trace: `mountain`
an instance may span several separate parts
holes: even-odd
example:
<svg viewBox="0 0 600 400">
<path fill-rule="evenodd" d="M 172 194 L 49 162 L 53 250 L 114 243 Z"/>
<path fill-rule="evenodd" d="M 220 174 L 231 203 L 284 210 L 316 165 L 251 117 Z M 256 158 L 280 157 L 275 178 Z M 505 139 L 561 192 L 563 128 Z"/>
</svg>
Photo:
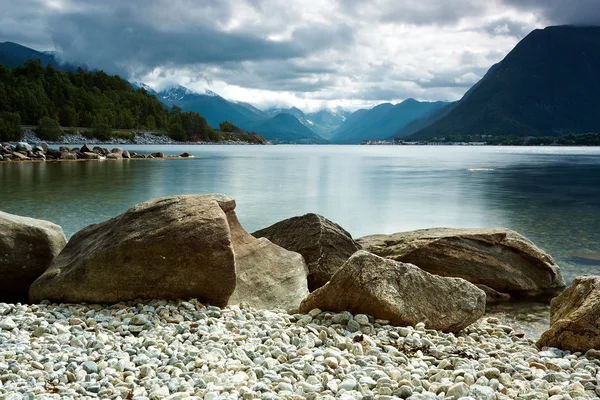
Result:
<svg viewBox="0 0 600 400">
<path fill-rule="evenodd" d="M 491 68 L 481 81 L 472 88 L 446 115 L 412 135 L 411 139 L 426 139 L 475 134 L 498 136 L 546 136 L 570 133 L 600 132 L 600 31 L 600 27 L 556 26 L 534 31 L 522 40 L 502 61 Z"/>
<path fill-rule="evenodd" d="M 198 112 L 205 117 L 208 123 L 214 128 L 218 128 L 220 123 L 226 120 L 244 129 L 248 129 L 248 126 L 255 123 L 266 119 L 266 117 L 260 114 L 258 109 L 253 109 L 241 104 L 228 101 L 210 90 L 206 90 L 202 93 L 195 92 L 179 85 L 156 93 L 157 97 L 165 104 L 170 107 L 176 105 L 180 107 L 185 111 L 193 111 Z"/>
<path fill-rule="evenodd" d="M 177 105 L 185 111 L 194 111 L 203 115 L 211 127 L 218 128 L 220 123 L 226 120 L 245 130 L 254 131 L 262 135 L 265 139 L 279 143 L 323 143 L 325 140 L 308 127 L 309 123 L 301 110 L 295 108 L 282 110 L 282 109 L 263 111 L 247 103 L 239 102 L 231 102 L 210 90 L 206 90 L 202 93 L 195 92 L 182 86 L 175 86 L 169 89 L 156 93 L 157 97 L 165 104 L 170 107 Z"/>
<path fill-rule="evenodd" d="M 289 108 L 274 108 L 264 111 L 264 114 L 270 117 L 274 117 L 275 116 L 283 113 L 287 114 L 292 115 L 302 124 L 311 130 L 313 130 L 314 123 L 308 120 L 304 112 L 296 107 L 291 107 Z"/>
<path fill-rule="evenodd" d="M 263 121 L 250 125 L 248 129 L 260 133 L 264 138 L 277 143 L 325 143 L 324 139 L 299 121 L 294 115 L 286 113 L 279 113 L 273 117 Z"/>
<path fill-rule="evenodd" d="M 447 115 L 451 111 L 455 108 L 458 102 L 452 102 L 432 112 L 421 118 L 412 121 L 407 124 L 399 130 L 391 137 L 388 139 L 400 138 L 404 138 L 409 136 L 429 126 L 440 119 Z"/>
<path fill-rule="evenodd" d="M 358 110 L 347 118 L 342 125 L 333 131 L 331 141 L 337 143 L 360 143 L 365 140 L 369 140 L 386 139 L 393 135 L 412 121 L 419 119 L 447 105 L 447 102 L 422 102 L 412 99 L 408 99 L 396 105 L 389 103 L 381 104 L 369 110 Z"/>
<path fill-rule="evenodd" d="M 0 43 L 0 64 L 10 69 L 25 64 L 26 61 L 34 59 L 39 59 L 43 66 L 52 65 L 53 67 L 62 71 L 75 71 L 79 67 L 87 68 L 82 64 L 63 63 L 51 52 L 42 52 L 11 42 Z"/>
<path fill-rule="evenodd" d="M 4 42 L 0 44 L 0 64 L 10 69 L 22 65 L 27 61 L 31 59 L 39 59 L 45 67 L 50 64 L 57 68 L 59 64 L 53 55 L 50 53 L 39 52 L 30 48 L 11 42 Z"/>
</svg>

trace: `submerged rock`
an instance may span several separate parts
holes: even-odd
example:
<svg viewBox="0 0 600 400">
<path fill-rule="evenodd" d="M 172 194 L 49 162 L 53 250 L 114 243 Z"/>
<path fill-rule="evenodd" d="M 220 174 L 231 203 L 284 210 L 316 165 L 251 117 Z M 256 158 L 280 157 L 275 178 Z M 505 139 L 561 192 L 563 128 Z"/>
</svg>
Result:
<svg viewBox="0 0 600 400">
<path fill-rule="evenodd" d="M 427 328 L 445 331 L 456 332 L 461 330 L 479 319 L 485 312 L 485 293 L 472 284 L 460 278 L 449 278 L 437 276 L 424 271 L 413 265 L 386 259 L 364 251 L 358 251 L 334 274 L 329 282 L 309 295 L 301 304 L 300 312 L 306 313 L 314 309 L 333 311 L 347 311 L 354 313 L 371 315 L 378 319 L 387 320 L 396 325 L 411 326 L 423 322 Z"/>
<path fill-rule="evenodd" d="M 27 302 L 30 285 L 45 272 L 55 258 L 65 246 L 66 240 L 62 227 L 47 221 L 13 215 L 0 211 L 0 302 Z"/>
<path fill-rule="evenodd" d="M 428 272 L 442 276 L 462 277 L 472 283 L 486 286 L 497 292 L 508 294 L 512 297 L 553 297 L 564 290 L 565 282 L 559 268 L 551 257 L 527 239 L 514 231 L 502 228 L 490 229 L 467 229 L 437 228 L 416 231 L 395 233 L 391 235 L 372 235 L 357 240 L 364 248 L 378 255 L 399 261 L 411 263 Z"/>
<path fill-rule="evenodd" d="M 560 295 L 552 300 L 550 328 L 543 334 L 537 343 L 539 347 L 546 346 L 567 350 L 584 352 L 590 349 L 600 349 L 600 276 L 585 276 L 583 277 L 576 277 L 572 285 Z"/>
<path fill-rule="evenodd" d="M 350 234 L 337 224 L 319 215 L 311 213 L 301 216 L 290 218 L 253 233 L 254 237 L 264 237 L 276 244 L 288 250 L 300 253 L 304 258 L 308 266 L 308 282 L 309 290 L 313 291 L 326 284 L 334 273 L 347 261 L 349 257 L 362 247 L 352 239 Z"/>
</svg>

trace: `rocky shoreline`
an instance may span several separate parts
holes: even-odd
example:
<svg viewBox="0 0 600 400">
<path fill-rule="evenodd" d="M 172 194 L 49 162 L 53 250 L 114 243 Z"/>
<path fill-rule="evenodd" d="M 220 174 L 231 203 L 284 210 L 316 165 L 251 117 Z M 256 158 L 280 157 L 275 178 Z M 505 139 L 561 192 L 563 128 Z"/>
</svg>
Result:
<svg viewBox="0 0 600 400">
<path fill-rule="evenodd" d="M 551 257 L 518 233 L 505 229 L 437 229 L 373 236 L 355 240 L 342 227 L 314 213 L 292 218 L 249 235 L 235 216 L 236 201 L 220 194 L 169 196 L 138 204 L 119 216 L 77 232 L 68 242 L 59 225 L 0 212 L 0 400 L 95 398 L 149 400 L 166 399 L 413 399 L 484 400 L 525 399 L 556 400 L 598 398 L 600 393 L 600 277 L 578 277 L 566 291 L 560 270 Z M 531 299 L 552 297 L 550 326 L 537 342 L 495 317 L 485 316 L 486 304 L 523 300 L 523 296 Z"/>
<path fill-rule="evenodd" d="M 339 314 L 313 310 L 308 315 L 254 309 L 244 306 L 213 307 L 191 300 L 179 302 L 154 301 L 123 303 L 108 306 L 51 304 L 21 305 L 0 304 L 0 397 L 7 400 L 98 398 L 145 400 L 172 399 L 399 399 L 580 399 L 597 398 L 600 394 L 597 382 L 600 362 L 598 352 L 576 353 L 554 349 L 539 351 L 533 342 L 492 318 L 483 319 L 455 335 L 425 329 L 423 323 L 413 327 L 396 327 L 364 315 Z M 357 322 L 363 331 L 355 333 L 350 322 Z"/>
<path fill-rule="evenodd" d="M 26 130 L 22 140 L 27 143 L 36 144 L 48 143 L 49 144 L 69 144 L 80 145 L 86 143 L 97 145 L 161 145 L 254 145 L 253 143 L 238 141 L 232 141 L 230 140 L 218 142 L 183 142 L 177 141 L 165 135 L 156 135 L 150 132 L 135 132 L 132 140 L 120 138 L 113 138 L 108 141 L 104 141 L 94 138 L 89 138 L 84 136 L 80 133 L 70 134 L 65 134 L 60 141 L 45 141 L 37 137 L 35 133 L 30 130 Z"/>
<path fill-rule="evenodd" d="M 111 149 L 98 146 L 91 147 L 88 143 L 80 147 L 74 147 L 60 146 L 58 150 L 49 148 L 47 143 L 33 146 L 26 142 L 19 142 L 14 145 L 9 143 L 4 144 L 0 144 L 0 162 L 24 162 L 67 161 L 105 160 L 140 159 L 166 159 L 195 158 L 192 155 L 186 152 L 179 155 L 166 155 L 161 152 L 157 152 L 145 155 L 134 152 L 130 152 L 119 147 Z"/>
</svg>

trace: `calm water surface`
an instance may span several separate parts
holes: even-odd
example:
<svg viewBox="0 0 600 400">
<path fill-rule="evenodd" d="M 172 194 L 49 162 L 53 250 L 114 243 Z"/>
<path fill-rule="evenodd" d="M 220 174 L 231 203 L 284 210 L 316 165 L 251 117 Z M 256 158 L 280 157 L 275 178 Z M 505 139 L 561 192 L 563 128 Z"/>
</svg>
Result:
<svg viewBox="0 0 600 400">
<path fill-rule="evenodd" d="M 432 227 L 507 227 L 519 231 L 555 257 L 569 282 L 576 274 L 591 273 L 600 274 L 600 262 L 582 262 L 570 256 L 575 253 L 600 253 L 600 148 L 381 146 L 281 146 L 129 146 L 125 148 L 142 153 L 161 151 L 171 155 L 187 151 L 197 157 L 189 160 L 134 160 L 45 163 L 0 163 L 0 209 L 6 212 L 49 220 L 60 224 L 69 236 L 89 224 L 103 221 L 117 215 L 136 203 L 166 195 L 220 192 L 237 200 L 237 215 L 250 233 L 285 218 L 310 212 L 319 213 L 340 224 L 356 237 L 377 233 L 386 233 Z"/>
</svg>

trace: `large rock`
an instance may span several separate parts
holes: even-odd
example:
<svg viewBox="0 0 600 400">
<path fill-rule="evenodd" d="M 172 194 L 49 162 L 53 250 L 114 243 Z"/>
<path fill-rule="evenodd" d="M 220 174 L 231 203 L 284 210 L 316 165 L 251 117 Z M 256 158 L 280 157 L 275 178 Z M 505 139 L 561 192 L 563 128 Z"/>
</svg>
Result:
<svg viewBox="0 0 600 400">
<path fill-rule="evenodd" d="M 388 320 L 395 325 L 414 325 L 423 321 L 428 328 L 445 331 L 457 332 L 479 319 L 485 313 L 485 293 L 474 285 L 460 278 L 447 278 L 430 274 L 413 265 L 383 258 L 361 250 L 356 253 L 334 274 L 329 282 L 309 295 L 300 305 L 300 312 L 306 313 L 315 308 L 338 312 L 346 311 L 371 315 L 376 318 Z"/>
<path fill-rule="evenodd" d="M 313 291 L 326 284 L 334 273 L 346 262 L 349 257 L 361 248 L 342 227 L 319 215 L 313 213 L 284 220 L 264 229 L 255 232 L 251 235 L 258 237 L 264 237 L 285 249 L 299 253 L 303 256 L 308 266 L 308 290 Z"/>
<path fill-rule="evenodd" d="M 30 300 L 35 303 L 45 299 L 59 302 L 74 303 L 112 303 L 136 299 L 180 299 L 195 298 L 219 306 L 224 306 L 235 289 L 236 282 L 234 253 L 227 217 L 224 210 L 231 208 L 233 200 L 221 195 L 189 195 L 161 198 L 136 205 L 123 214 L 103 223 L 89 226 L 75 234 L 49 268 L 31 287 Z"/>
<path fill-rule="evenodd" d="M 0 211 L 0 302 L 26 302 L 28 298 L 29 287 L 37 278 L 43 274 L 66 244 L 66 239 L 61 227 L 51 222 L 13 215 Z"/>
<path fill-rule="evenodd" d="M 63 160 L 76 160 L 77 158 L 77 157 L 76 153 L 73 153 L 65 151 L 61 151 L 60 155 L 60 159 Z"/>
<path fill-rule="evenodd" d="M 235 213 L 235 201 L 223 195 L 186 195 L 161 198 L 137 205 L 118 217 L 97 225 L 92 225 L 75 234 L 49 269 L 32 285 L 30 293 L 32 303 L 47 299 L 60 302 L 111 303 L 141 298 L 150 299 L 178 299 L 195 298 L 219 306 L 242 302 L 257 308 L 282 308 L 295 311 L 308 293 L 306 280 L 307 270 L 302 256 L 275 245 L 266 239 L 255 239 L 242 228 Z"/>
<path fill-rule="evenodd" d="M 29 144 L 25 142 L 18 142 L 16 146 L 16 151 L 30 151 L 32 150 L 32 146 Z"/>
<path fill-rule="evenodd" d="M 85 159 L 91 160 L 92 159 L 100 159 L 100 155 L 96 153 L 92 152 L 82 152 L 82 158 Z"/>
<path fill-rule="evenodd" d="M 255 308 L 268 309 L 278 308 L 292 312 L 296 312 L 301 302 L 308 294 L 307 277 L 308 269 L 304 260 L 301 255 L 278 246 L 265 238 L 255 238 L 244 230 L 240 224 L 232 208 L 227 213 L 235 252 L 237 279 L 236 288 L 228 303 L 232 304 L 246 303 Z"/>
<path fill-rule="evenodd" d="M 22 153 L 18 151 L 16 151 L 12 153 L 12 159 L 15 160 L 30 160 L 30 158 Z"/>
<path fill-rule="evenodd" d="M 551 316 L 550 327 L 541 337 L 537 343 L 539 347 L 547 346 L 560 348 L 566 350 L 585 352 L 590 349 L 600 350 L 600 276 L 576 277 L 573 284 L 560 295 L 551 301 Z"/>
<path fill-rule="evenodd" d="M 508 294 L 513 297 L 531 297 L 536 296 L 549 298 L 559 294 L 566 286 L 559 268 L 550 256 L 535 246 L 531 241 L 511 230 L 502 228 L 490 229 L 465 229 L 437 228 L 431 229 L 397 233 L 390 235 L 375 235 L 357 239 L 364 249 L 380 256 L 417 265 L 421 269 L 440 276 L 459 277 L 478 285 L 484 285 L 500 293 Z"/>
</svg>

